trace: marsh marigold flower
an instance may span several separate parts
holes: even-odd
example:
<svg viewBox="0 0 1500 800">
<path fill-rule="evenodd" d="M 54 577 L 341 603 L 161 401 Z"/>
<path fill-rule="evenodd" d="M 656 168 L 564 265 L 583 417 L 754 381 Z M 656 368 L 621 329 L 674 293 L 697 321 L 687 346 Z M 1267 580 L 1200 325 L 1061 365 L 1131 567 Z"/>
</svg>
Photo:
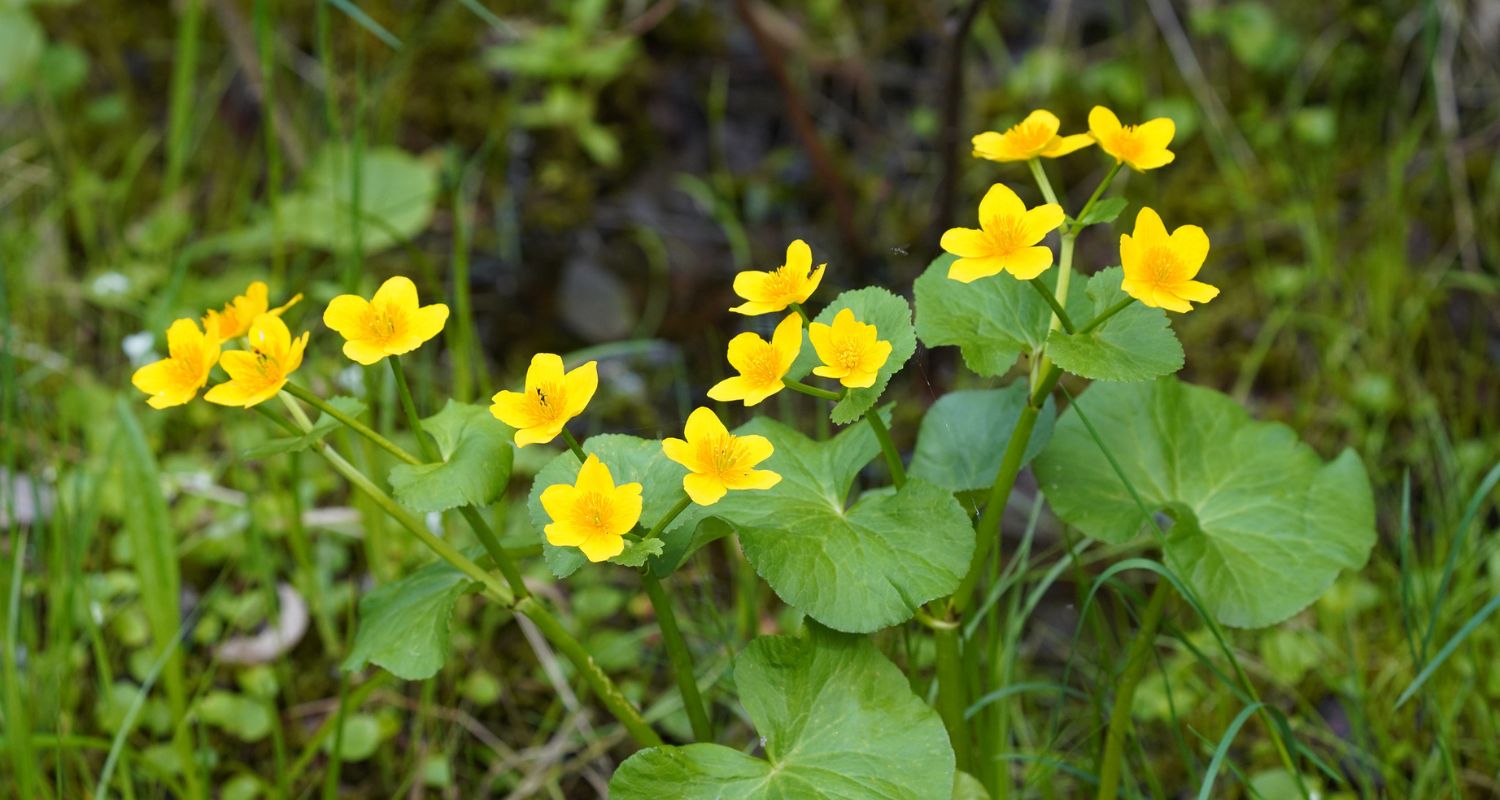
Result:
<svg viewBox="0 0 1500 800">
<path fill-rule="evenodd" d="M 1158 168 L 1172 162 L 1176 155 L 1167 148 L 1175 134 L 1175 123 L 1170 118 L 1162 117 L 1153 119 L 1138 125 L 1122 125 L 1113 111 L 1101 106 L 1095 106 L 1090 112 L 1088 120 L 1090 133 L 1102 150 L 1119 161 L 1138 171 L 1143 171 Z"/>
<path fill-rule="evenodd" d="M 263 314 L 278 316 L 302 299 L 302 294 L 296 294 L 286 303 L 274 309 L 268 309 L 268 285 L 261 280 L 250 283 L 243 295 L 237 296 L 224 305 L 223 311 L 208 310 L 203 318 L 204 329 L 210 335 L 216 336 L 221 342 L 245 335 L 256 318 Z"/>
<path fill-rule="evenodd" d="M 544 530 L 548 542 L 558 547 L 578 547 L 591 562 L 604 561 L 621 553 L 624 548 L 623 536 L 636 526 L 642 512 L 642 487 L 640 483 L 629 483 L 616 486 L 607 466 L 594 455 L 589 455 L 579 470 L 575 485 L 557 484 L 547 487 L 540 496 L 540 502 L 552 521 Z"/>
<path fill-rule="evenodd" d="M 560 434 L 568 421 L 582 413 L 596 392 L 598 384 L 597 362 L 590 361 L 566 373 L 561 357 L 555 354 L 540 353 L 533 356 L 526 374 L 524 392 L 500 391 L 492 397 L 491 414 L 516 430 L 515 442 L 518 447 L 549 442 Z"/>
<path fill-rule="evenodd" d="M 792 303 L 803 304 L 818 287 L 827 264 L 821 264 L 813 269 L 810 247 L 800 239 L 794 241 L 788 246 L 784 265 L 773 271 L 743 271 L 737 274 L 733 283 L 734 292 L 747 302 L 728 310 L 745 315 L 758 315 L 785 311 Z"/>
<path fill-rule="evenodd" d="M 1023 161 L 1038 157 L 1054 158 L 1066 155 L 1094 143 L 1093 137 L 1086 133 L 1059 137 L 1060 120 L 1049 111 L 1039 109 L 1033 111 L 1021 122 L 1000 133 L 992 131 L 981 133 L 971 138 L 974 156 L 1000 162 Z"/>
<path fill-rule="evenodd" d="M 1195 225 L 1183 225 L 1168 235 L 1160 216 L 1151 208 L 1142 208 L 1137 215 L 1133 235 L 1122 235 L 1120 242 L 1121 261 L 1124 273 L 1121 290 L 1146 305 L 1176 312 L 1187 312 L 1193 309 L 1191 303 L 1206 303 L 1219 294 L 1219 289 L 1194 279 L 1202 267 L 1209 250 L 1209 240 L 1202 228 Z"/>
<path fill-rule="evenodd" d="M 197 323 L 191 317 L 175 320 L 167 332 L 169 357 L 141 367 L 132 375 L 132 385 L 150 396 L 146 402 L 154 408 L 161 409 L 184 404 L 192 400 L 207 381 L 212 368 L 220 357 L 220 344 L 217 338 L 200 330 Z"/>
<path fill-rule="evenodd" d="M 1050 267 L 1054 258 L 1051 248 L 1037 244 L 1049 233 L 1061 225 L 1066 215 L 1058 204 L 1048 203 L 1029 210 L 1014 192 L 1002 184 L 994 184 L 981 201 L 978 214 L 980 229 L 958 228 L 950 229 L 943 234 L 940 244 L 944 250 L 959 257 L 949 268 L 948 278 L 966 283 L 1004 271 L 1021 280 L 1030 280 Z"/>
<path fill-rule="evenodd" d="M 773 454 L 773 446 L 766 437 L 758 435 L 732 435 L 712 410 L 701 407 L 691 413 L 685 424 L 685 439 L 669 438 L 663 440 L 662 449 L 666 457 L 686 467 L 690 472 L 683 479 L 684 489 L 693 502 L 704 506 L 713 505 L 730 490 L 753 490 L 768 489 L 780 482 L 782 476 L 772 471 L 753 468 Z"/>
<path fill-rule="evenodd" d="M 449 314 L 448 306 L 441 303 L 419 306 L 416 286 L 409 278 L 398 276 L 386 280 L 368 301 L 358 295 L 348 294 L 333 298 L 323 315 L 324 324 L 345 338 L 343 352 L 350 359 L 364 365 L 374 364 L 388 356 L 404 354 L 416 349 L 442 331 Z"/>
<path fill-rule="evenodd" d="M 814 375 L 839 380 L 842 385 L 851 388 L 865 388 L 873 385 L 879 370 L 887 361 L 893 348 L 889 341 L 879 340 L 876 325 L 857 321 L 852 309 L 846 308 L 836 313 L 832 326 L 815 322 L 809 326 L 809 338 L 823 365 L 813 368 Z"/>
<path fill-rule="evenodd" d="M 290 374 L 300 367 L 309 334 L 305 333 L 294 339 L 286 325 L 279 317 L 271 313 L 264 313 L 253 319 L 248 332 L 249 351 L 233 350 L 222 353 L 219 362 L 231 379 L 212 388 L 204 395 L 207 401 L 223 405 L 249 408 L 275 396 L 286 383 Z"/>
<path fill-rule="evenodd" d="M 742 401 L 747 407 L 756 405 L 783 388 L 783 379 L 800 352 L 802 344 L 802 320 L 797 314 L 789 314 L 775 329 L 769 342 L 752 332 L 741 333 L 728 342 L 727 361 L 741 374 L 722 380 L 708 390 L 708 397 L 719 401 Z"/>
</svg>

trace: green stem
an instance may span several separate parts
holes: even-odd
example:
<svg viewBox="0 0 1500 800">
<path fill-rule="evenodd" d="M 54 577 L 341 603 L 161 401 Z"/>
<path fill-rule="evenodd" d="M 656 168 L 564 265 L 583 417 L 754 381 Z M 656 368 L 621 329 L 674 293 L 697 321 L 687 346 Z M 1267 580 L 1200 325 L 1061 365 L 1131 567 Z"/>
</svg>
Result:
<svg viewBox="0 0 1500 800">
<path fill-rule="evenodd" d="M 1075 328 L 1068 314 L 1057 297 L 1037 279 L 1024 281 L 1045 300 L 1052 309 L 1056 320 L 1060 321 L 1063 329 L 1070 334 L 1075 333 Z"/>
<path fill-rule="evenodd" d="M 1114 800 L 1117 796 L 1125 740 L 1128 730 L 1135 691 L 1145 673 L 1155 641 L 1155 635 L 1172 589 L 1171 582 L 1163 578 L 1159 578 L 1141 618 L 1135 637 L 1127 654 L 1126 664 L 1117 685 L 1106 737 L 1106 745 L 1099 773 L 1100 782 L 1097 797 L 1101 800 Z"/>
<path fill-rule="evenodd" d="M 587 456 L 577 439 L 565 427 L 561 431 L 561 435 L 579 462 L 586 462 Z"/>
<path fill-rule="evenodd" d="M 1060 205 L 1058 199 L 1039 159 L 1031 158 L 1027 163 L 1044 197 L 1048 203 Z"/>
<path fill-rule="evenodd" d="M 666 512 L 663 516 L 643 537 L 643 542 L 659 537 L 666 527 L 682 513 L 692 502 L 690 497 L 684 494 L 673 507 Z"/>
<path fill-rule="evenodd" d="M 937 709 L 948 733 L 955 755 L 957 768 L 966 771 L 972 770 L 972 752 L 969 728 L 964 715 L 967 704 L 967 695 L 960 644 L 961 626 L 954 624 L 934 628 L 936 651 L 938 689 Z"/>
<path fill-rule="evenodd" d="M 317 408 L 321 411 L 406 463 L 415 465 L 423 462 L 352 416 L 341 411 L 321 398 L 304 388 L 289 382 L 283 387 L 287 393 Z"/>
<path fill-rule="evenodd" d="M 690 651 L 677 623 L 670 597 L 657 577 L 653 575 L 648 567 L 642 570 L 642 581 L 653 607 L 691 726 L 695 740 L 699 742 L 713 742 L 714 735 L 710 719 L 697 685 L 693 660 Z"/>
<path fill-rule="evenodd" d="M 1060 325 L 1061 319 L 1056 309 L 1065 308 L 1070 284 L 1074 247 L 1077 233 L 1065 233 L 1060 236 L 1059 261 L 1059 271 L 1054 296 L 1054 314 L 1049 327 L 1054 330 Z"/>
<path fill-rule="evenodd" d="M 843 394 L 808 385 L 788 378 L 782 378 L 783 385 L 795 391 L 815 397 L 836 402 L 843 399 Z"/>
<path fill-rule="evenodd" d="M 1103 195 L 1123 166 L 1123 162 L 1117 161 L 1097 187 L 1075 219 L 1080 220 L 1084 219 L 1095 204 Z"/>
<path fill-rule="evenodd" d="M 442 459 L 434 443 L 423 431 L 412 394 L 398 356 L 388 356 L 388 358 L 398 391 L 399 396 L 410 430 L 419 443 L 419 448 L 428 463 L 440 463 Z"/>
<path fill-rule="evenodd" d="M 325 442 L 318 442 L 317 450 L 333 468 L 386 513 L 437 555 L 486 588 L 486 592 L 503 605 L 510 605 L 515 599 L 512 591 L 493 576 L 466 557 L 446 541 L 436 536 L 417 519 L 374 483 L 370 478 L 336 452 Z M 304 411 L 284 393 L 280 395 L 304 432 L 312 428 Z"/>
<path fill-rule="evenodd" d="M 597 664 L 586 648 L 563 627 L 560 621 L 533 597 L 526 597 L 515 603 L 515 610 L 530 619 L 548 640 L 573 663 L 578 673 L 605 706 L 641 747 L 661 747 L 663 742 L 638 711 Z"/>
<path fill-rule="evenodd" d="M 810 325 L 812 321 L 800 303 L 794 303 L 789 304 L 790 308 L 801 317 L 804 325 Z"/>
<path fill-rule="evenodd" d="M 1099 327 L 1111 317 L 1128 307 L 1134 302 L 1134 298 L 1127 296 L 1098 315 L 1083 327 L 1078 334 L 1086 334 L 1093 331 Z"/>
<path fill-rule="evenodd" d="M 878 409 L 873 409 L 864 416 L 870 426 L 874 431 L 896 488 L 900 489 L 906 481 L 906 474 L 900 454 L 895 445 L 888 428 L 881 418 Z"/>
</svg>

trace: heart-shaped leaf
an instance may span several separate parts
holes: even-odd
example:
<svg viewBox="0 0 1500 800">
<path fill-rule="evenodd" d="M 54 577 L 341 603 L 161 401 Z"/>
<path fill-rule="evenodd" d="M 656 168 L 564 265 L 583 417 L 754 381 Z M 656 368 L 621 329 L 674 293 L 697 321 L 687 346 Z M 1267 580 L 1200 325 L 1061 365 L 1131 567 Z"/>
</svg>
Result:
<svg viewBox="0 0 1500 800">
<path fill-rule="evenodd" d="M 624 761 L 611 779 L 610 792 L 618 800 L 780 800 L 784 798 L 820 797 L 847 800 L 872 797 L 887 800 L 927 800 L 952 796 L 955 784 L 954 756 L 940 719 L 932 708 L 914 695 L 901 671 L 882 656 L 868 638 L 839 634 L 811 623 L 808 638 L 764 637 L 755 640 L 736 660 L 735 679 L 741 701 L 764 742 L 765 760 L 716 744 L 649 748 Z"/>
<path fill-rule="evenodd" d="M 975 543 L 969 518 L 950 492 L 914 476 L 899 490 L 870 492 L 846 509 L 845 501 L 857 472 L 878 454 L 878 445 L 869 426 L 848 427 L 828 442 L 817 442 L 780 423 L 761 417 L 751 421 L 736 432 L 765 435 L 776 450 L 760 467 L 782 475 L 781 483 L 765 491 L 732 492 L 713 507 L 695 507 L 687 518 L 718 517 L 737 529 L 745 556 L 782 599 L 829 627 L 848 632 L 869 632 L 910 619 L 921 604 L 953 592 L 966 570 Z M 668 538 L 669 551 L 676 536 L 689 534 L 685 525 Z"/>
<path fill-rule="evenodd" d="M 939 398 L 928 410 L 922 420 L 909 473 L 954 493 L 988 488 L 994 480 L 1012 432 L 1029 395 L 1025 381 L 1017 381 L 1002 389 L 952 391 Z M 1040 452 L 1050 436 L 1055 416 L 1054 406 L 1049 399 L 1042 408 L 1025 452 L 1023 463 L 1028 463 Z"/>
<path fill-rule="evenodd" d="M 398 465 L 391 470 L 389 478 L 397 499 L 405 506 L 419 512 L 439 512 L 466 505 L 485 506 L 495 501 L 503 491 L 509 479 L 513 458 L 510 429 L 495 419 L 485 407 L 450 400 L 441 412 L 422 421 L 422 426 L 436 441 L 444 461 L 436 464 Z"/>
<path fill-rule="evenodd" d="M 249 459 L 261 459 L 275 454 L 303 451 L 319 442 L 342 423 L 326 414 L 321 414 L 308 432 L 297 436 L 279 437 L 271 439 L 246 449 L 243 456 Z M 329 404 L 350 417 L 359 417 L 365 410 L 365 405 L 354 397 L 338 396 L 328 400 Z"/>
<path fill-rule="evenodd" d="M 1049 304 L 1032 288 L 1008 274 L 1002 273 L 967 284 L 947 278 L 948 269 L 957 257 L 947 253 L 936 259 L 915 283 L 916 333 L 927 347 L 957 345 L 968 368 L 981 376 L 997 376 L 1006 373 L 1020 355 L 1032 353 L 1046 341 L 1052 314 Z M 1080 287 L 1081 279 L 1071 283 L 1066 308 L 1072 320 L 1090 317 L 1090 306 Z M 1055 286 L 1058 269 L 1046 270 L 1038 279 L 1051 291 Z"/>
<path fill-rule="evenodd" d="M 421 680 L 434 676 L 443 665 L 451 649 L 449 626 L 455 604 L 459 596 L 477 589 L 479 585 L 447 562 L 439 561 L 426 565 L 400 580 L 378 587 L 360 599 L 359 618 L 353 647 L 341 667 L 348 672 L 361 669 L 372 662 L 404 680 Z"/>
<path fill-rule="evenodd" d="M 1181 369 L 1184 363 L 1183 349 L 1171 328 L 1166 311 L 1135 302 L 1109 318 L 1098 328 L 1088 333 L 1067 334 L 1064 330 L 1053 330 L 1048 340 L 1047 352 L 1058 366 L 1067 372 L 1093 380 L 1108 381 L 1141 381 L 1172 374 Z M 1087 293 L 1094 305 L 1091 318 L 1129 297 L 1120 289 L 1124 271 L 1119 267 L 1112 267 L 1095 274 L 1088 282 Z M 1072 317 L 1076 325 L 1085 326 L 1088 320 Z"/>
<path fill-rule="evenodd" d="M 1057 424 L 1052 439 L 1033 467 L 1048 499 L 1059 518 L 1107 544 L 1124 542 L 1147 530 L 1148 520 L 1101 451 L 1101 442 L 1140 496 L 1148 513 L 1164 512 L 1175 520 L 1163 544 L 1167 564 L 1189 581 L 1211 613 L 1224 625 L 1258 627 L 1280 622 L 1319 598 L 1342 571 L 1362 568 L 1375 541 L 1373 499 L 1364 466 L 1350 450 L 1327 465 L 1284 424 L 1253 421 L 1233 399 L 1214 391 L 1165 378 L 1153 382 L 1092 385 Z M 1081 408 L 1101 440 L 1097 444 L 1076 411 Z"/>
</svg>

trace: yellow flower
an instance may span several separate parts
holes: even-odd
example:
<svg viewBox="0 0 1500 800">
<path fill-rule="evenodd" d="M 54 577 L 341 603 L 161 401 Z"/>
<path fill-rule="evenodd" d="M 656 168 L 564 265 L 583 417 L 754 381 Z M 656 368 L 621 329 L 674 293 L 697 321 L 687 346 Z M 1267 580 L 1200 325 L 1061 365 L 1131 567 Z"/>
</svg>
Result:
<svg viewBox="0 0 1500 800">
<path fill-rule="evenodd" d="M 1209 250 L 1209 240 L 1202 228 L 1195 225 L 1185 225 L 1168 234 L 1158 214 L 1150 208 L 1142 208 L 1138 214 L 1132 235 L 1122 235 L 1120 242 L 1121 261 L 1124 272 L 1122 290 L 1146 305 L 1181 312 L 1192 311 L 1192 303 L 1206 303 L 1219 294 L 1219 289 L 1193 279 L 1201 269 Z"/>
<path fill-rule="evenodd" d="M 1002 134 L 992 131 L 981 133 L 972 138 L 973 156 L 1000 162 L 1023 161 L 1038 157 L 1056 158 L 1093 144 L 1094 140 L 1089 134 L 1077 134 L 1059 137 L 1060 120 L 1049 111 L 1039 109 L 1033 111 L 1020 123 L 1011 127 Z"/>
<path fill-rule="evenodd" d="M 751 490 L 768 489 L 780 482 L 781 476 L 772 471 L 752 469 L 773 453 L 773 446 L 766 437 L 758 435 L 737 436 L 730 433 L 712 410 L 700 407 L 688 417 L 685 428 L 686 439 L 668 438 L 662 441 L 664 455 L 690 470 L 683 480 L 684 489 L 694 503 L 705 506 L 713 505 L 730 490 Z"/>
<path fill-rule="evenodd" d="M 981 201 L 978 216 L 980 229 L 956 228 L 946 231 L 940 242 L 942 249 L 960 257 L 949 267 L 948 278 L 966 283 L 1004 271 L 1021 280 L 1030 280 L 1050 267 L 1053 260 L 1051 248 L 1037 245 L 1048 233 L 1061 225 L 1066 215 L 1056 203 L 1045 204 L 1028 210 L 1018 196 L 1006 186 L 997 183 L 992 186 Z"/>
<path fill-rule="evenodd" d="M 1169 118 L 1161 117 L 1136 125 L 1123 126 L 1112 110 L 1096 105 L 1091 111 L 1088 118 L 1090 133 L 1103 151 L 1138 171 L 1143 171 L 1158 168 L 1172 162 L 1175 157 L 1174 153 L 1167 149 L 1175 134 L 1175 123 Z"/>
<path fill-rule="evenodd" d="M 624 548 L 623 535 L 635 527 L 642 513 L 642 487 L 640 483 L 629 483 L 616 487 L 608 468 L 595 455 L 589 455 L 579 470 L 575 485 L 558 484 L 547 487 L 540 496 L 540 502 L 552 521 L 544 530 L 548 542 L 558 547 L 578 547 L 591 562 L 603 561 L 620 554 Z"/>
<path fill-rule="evenodd" d="M 805 303 L 821 282 L 826 263 L 813 268 L 810 247 L 800 239 L 794 241 L 788 246 L 784 265 L 774 271 L 744 271 L 737 274 L 733 283 L 734 292 L 747 302 L 728 310 L 745 315 L 758 315 L 783 311 L 791 305 Z"/>
<path fill-rule="evenodd" d="M 212 388 L 204 395 L 207 401 L 223 405 L 249 408 L 275 396 L 285 384 L 290 374 L 300 367 L 309 334 L 293 339 L 285 323 L 273 313 L 263 313 L 253 320 L 248 331 L 249 351 L 235 350 L 223 352 L 220 363 L 231 379 Z"/>
<path fill-rule="evenodd" d="M 256 317 L 268 313 L 278 316 L 302 299 L 302 294 L 297 294 L 286 303 L 274 309 L 268 309 L 268 285 L 261 281 L 255 281 L 250 284 L 245 293 L 225 304 L 223 311 L 208 310 L 203 318 L 203 325 L 206 332 L 217 337 L 221 342 L 245 335 Z"/>
<path fill-rule="evenodd" d="M 416 286 L 409 278 L 396 276 L 384 282 L 369 301 L 357 295 L 347 294 L 333 298 L 323 315 L 325 325 L 341 334 L 346 340 L 342 350 L 347 357 L 361 364 L 371 365 L 390 355 L 400 355 L 416 349 L 442 331 L 449 314 L 448 306 L 440 303 L 419 307 Z"/>
<path fill-rule="evenodd" d="M 708 397 L 720 401 L 742 400 L 747 407 L 756 405 L 783 388 L 782 381 L 800 352 L 802 343 L 802 322 L 798 315 L 790 314 L 776 327 L 769 342 L 751 332 L 742 333 L 734 337 L 728 344 L 727 360 L 740 374 L 721 381 L 707 391 Z"/>
<path fill-rule="evenodd" d="M 598 385 L 597 361 L 590 361 L 565 373 L 562 359 L 556 354 L 541 353 L 534 355 L 527 370 L 524 392 L 500 391 L 492 397 L 491 414 L 516 430 L 515 442 L 518 447 L 549 442 L 560 434 L 568 421 L 583 412 L 595 393 Z"/>
<path fill-rule="evenodd" d="M 892 351 L 891 342 L 877 339 L 878 333 L 875 325 L 857 321 L 851 309 L 845 308 L 836 314 L 832 326 L 815 322 L 809 326 L 809 338 L 823 364 L 812 371 L 822 377 L 837 379 L 845 386 L 851 388 L 865 388 L 873 385 L 879 370 L 887 361 Z"/>
<path fill-rule="evenodd" d="M 195 397 L 199 388 L 206 384 L 210 372 L 220 355 L 220 343 L 216 338 L 201 331 L 193 318 L 183 318 L 175 321 L 167 331 L 169 357 L 141 367 L 132 375 L 132 385 L 150 395 L 147 402 L 151 407 L 159 409 L 185 404 Z"/>
</svg>

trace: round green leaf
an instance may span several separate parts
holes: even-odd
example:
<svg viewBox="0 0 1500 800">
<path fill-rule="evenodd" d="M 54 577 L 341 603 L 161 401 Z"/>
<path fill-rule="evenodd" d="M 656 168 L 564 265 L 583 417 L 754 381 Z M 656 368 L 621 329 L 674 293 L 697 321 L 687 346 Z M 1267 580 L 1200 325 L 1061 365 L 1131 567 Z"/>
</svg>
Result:
<svg viewBox="0 0 1500 800">
<path fill-rule="evenodd" d="M 432 220 L 438 185 L 436 164 L 425 162 L 393 147 L 366 148 L 355 162 L 351 148 L 333 144 L 320 151 L 304 176 L 302 188 L 283 198 L 276 208 L 284 237 L 302 244 L 339 252 L 349 252 L 355 248 L 354 224 L 359 223 L 359 246 L 366 255 L 385 250 L 420 233 Z M 358 166 L 358 195 L 354 192 L 356 162 Z"/>
<path fill-rule="evenodd" d="M 399 580 L 376 588 L 360 600 L 358 625 L 353 646 L 342 667 L 347 672 L 361 669 L 372 662 L 404 680 L 421 680 L 434 676 L 443 665 L 451 649 L 449 627 L 455 604 L 460 596 L 476 589 L 479 585 L 446 561 L 436 561 Z"/>
<path fill-rule="evenodd" d="M 764 760 L 715 743 L 651 748 L 637 753 L 622 764 L 610 781 L 611 796 L 620 800 L 765 800 L 810 797 L 835 799 L 927 800 L 951 796 L 955 785 L 954 756 L 939 716 L 913 693 L 899 669 L 883 657 L 866 637 L 842 635 L 811 624 L 808 638 L 764 637 L 755 640 L 736 661 L 735 680 L 744 706 L 764 742 Z"/>
<path fill-rule="evenodd" d="M 1050 306 L 1035 290 L 1008 274 L 1002 273 L 967 284 L 947 278 L 948 268 L 957 257 L 945 253 L 935 260 L 915 283 L 916 333 L 927 347 L 957 345 L 968 368 L 981 376 L 997 376 L 1006 373 L 1020 355 L 1032 353 L 1046 341 L 1052 312 Z M 1067 307 L 1070 318 L 1076 321 L 1090 316 L 1089 305 L 1078 285 L 1083 281 L 1075 280 L 1070 288 Z M 1046 270 L 1038 279 L 1051 290 L 1055 287 L 1058 269 Z"/>
<path fill-rule="evenodd" d="M 959 492 L 986 489 L 993 483 L 1012 432 L 1029 395 L 1025 381 L 1017 381 L 1002 389 L 956 391 L 945 394 L 930 407 L 922 420 L 909 473 L 950 491 Z M 1056 409 L 1049 399 L 1042 408 L 1023 458 L 1024 465 L 1037 455 L 1050 437 Z"/>
<path fill-rule="evenodd" d="M 1211 613 L 1225 625 L 1256 628 L 1280 622 L 1319 598 L 1343 570 L 1361 569 L 1375 540 L 1373 500 L 1364 466 L 1350 450 L 1327 465 L 1285 425 L 1253 421 L 1231 397 L 1166 378 L 1153 382 L 1092 385 L 1056 425 L 1052 439 L 1033 467 L 1050 504 L 1062 520 L 1106 543 L 1120 543 L 1139 535 L 1149 522 L 1100 449 L 1108 450 L 1150 513 L 1164 512 L 1176 521 L 1166 534 L 1164 553 L 1170 567 L 1188 580 Z M 1096 441 L 1076 411 L 1081 408 L 1100 438 Z"/>
<path fill-rule="evenodd" d="M 273 723 L 271 716 L 264 703 L 222 690 L 216 690 L 210 692 L 197 703 L 197 712 L 204 721 L 246 742 L 259 741 L 269 734 Z"/>
<path fill-rule="evenodd" d="M 422 421 L 422 428 L 434 437 L 444 461 L 436 464 L 398 465 L 392 468 L 389 479 L 397 500 L 417 512 L 439 512 L 466 505 L 485 506 L 496 500 L 509 480 L 513 458 L 510 429 L 495 419 L 485 407 L 450 400 L 439 413 Z"/>
<path fill-rule="evenodd" d="M 1171 327 L 1165 311 L 1136 302 L 1109 318 L 1098 328 L 1088 333 L 1068 334 L 1060 329 L 1052 330 L 1046 350 L 1055 363 L 1065 371 L 1091 380 L 1108 381 L 1141 381 L 1172 374 L 1181 369 L 1184 363 L 1183 350 Z M 1093 312 L 1086 318 L 1072 317 L 1074 324 L 1081 327 L 1089 320 L 1128 296 L 1120 289 L 1124 271 L 1119 267 L 1111 267 L 1092 276 L 1088 282 L 1087 293 L 1093 304 Z"/>
<path fill-rule="evenodd" d="M 758 467 L 781 474 L 782 482 L 765 491 L 732 492 L 713 507 L 693 509 L 688 521 L 713 515 L 735 527 L 748 560 L 782 599 L 829 627 L 848 632 L 868 632 L 909 620 L 923 603 L 951 593 L 960 582 L 972 554 L 974 539 L 969 517 L 950 492 L 919 478 L 910 478 L 900 491 L 870 492 L 846 508 L 845 501 L 857 472 L 877 455 L 879 447 L 868 425 L 848 427 L 828 442 L 817 442 L 782 424 L 762 417 L 743 426 L 739 432 L 766 435 L 776 452 Z"/>
<path fill-rule="evenodd" d="M 836 404 L 830 413 L 831 421 L 842 425 L 857 421 L 879 400 L 891 378 L 915 352 L 916 335 L 912 325 L 911 307 L 904 299 L 880 287 L 868 287 L 842 293 L 816 317 L 815 322 L 831 325 L 836 315 L 845 308 L 851 309 L 860 322 L 876 325 L 878 339 L 891 342 L 892 354 L 878 372 L 875 383 L 870 387 L 850 390 L 845 398 Z M 818 364 L 819 360 L 804 332 L 804 350 L 799 359 L 810 368 Z"/>
</svg>

